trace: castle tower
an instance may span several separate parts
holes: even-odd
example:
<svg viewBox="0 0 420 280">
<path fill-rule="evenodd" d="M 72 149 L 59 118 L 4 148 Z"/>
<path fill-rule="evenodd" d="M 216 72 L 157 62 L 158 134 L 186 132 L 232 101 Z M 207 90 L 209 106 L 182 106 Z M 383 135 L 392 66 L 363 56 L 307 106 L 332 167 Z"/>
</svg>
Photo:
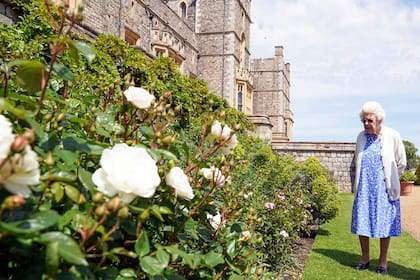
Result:
<svg viewBox="0 0 420 280">
<path fill-rule="evenodd" d="M 213 0 L 210 5 L 207 1 L 196 1 L 196 33 L 198 37 L 198 43 L 200 52 L 198 62 L 198 78 L 202 79 L 207 81 L 212 92 L 221 96 L 227 100 L 231 106 L 247 114 L 252 114 L 252 82 L 249 70 L 250 64 L 249 39 L 251 18 L 250 20 L 250 0 Z"/>
<path fill-rule="evenodd" d="M 272 131 L 272 142 L 283 141 L 291 141 L 293 136 L 293 115 L 290 109 L 290 64 L 283 61 L 283 46 L 275 46 L 275 56 L 271 58 L 257 59 L 253 59 L 251 63 L 251 72 L 253 76 L 254 88 L 254 102 L 253 111 L 255 115 L 263 114 L 268 115 L 270 121 L 273 126 Z"/>
</svg>

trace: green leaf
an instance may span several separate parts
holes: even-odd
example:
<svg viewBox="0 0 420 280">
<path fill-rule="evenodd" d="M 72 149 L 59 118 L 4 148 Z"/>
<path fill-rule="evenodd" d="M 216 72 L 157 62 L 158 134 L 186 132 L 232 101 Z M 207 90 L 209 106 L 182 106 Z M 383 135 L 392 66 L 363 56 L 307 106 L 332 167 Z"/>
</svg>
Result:
<svg viewBox="0 0 420 280">
<path fill-rule="evenodd" d="M 63 145 L 64 149 L 72 151 L 81 151 L 86 152 L 90 154 L 100 155 L 105 147 L 99 145 L 90 143 L 86 141 L 86 139 L 70 136 L 72 137 L 66 137 L 63 141 Z"/>
<path fill-rule="evenodd" d="M 40 147 L 45 151 L 51 151 L 59 144 L 59 140 L 57 135 L 55 131 L 51 131 L 47 134 L 48 133 L 44 133 L 42 134 L 43 138 L 40 139 Z"/>
<path fill-rule="evenodd" d="M 146 255 L 150 252 L 150 246 L 148 238 L 147 231 L 143 230 L 142 230 L 135 244 L 135 252 L 141 257 L 145 256 Z"/>
<path fill-rule="evenodd" d="M 78 170 L 78 177 L 83 186 L 90 191 L 91 194 L 93 194 L 97 192 L 96 186 L 95 185 L 92 180 L 92 173 L 86 170 L 81 167 L 79 167 Z"/>
<path fill-rule="evenodd" d="M 84 139 L 76 137 L 65 137 L 67 138 L 63 139 L 63 145 L 64 149 L 72 151 L 76 151 L 79 150 L 88 152 L 89 151 L 89 147 L 86 142 L 86 139 Z"/>
<path fill-rule="evenodd" d="M 148 138 L 152 138 L 154 135 L 153 129 L 149 127 L 143 126 L 141 126 L 140 129 L 141 133 Z"/>
<path fill-rule="evenodd" d="M 127 256 L 133 258 L 138 258 L 138 255 L 132 251 L 130 251 L 123 247 L 115 247 L 117 248 L 113 248 L 110 252 L 114 254 L 117 254 Z"/>
<path fill-rule="evenodd" d="M 65 193 L 73 202 L 78 203 L 80 198 L 80 191 L 76 188 L 70 185 L 66 184 L 64 186 Z"/>
<path fill-rule="evenodd" d="M 58 155 L 59 158 L 63 160 L 64 163 L 68 166 L 74 166 L 76 163 L 78 159 L 78 155 L 74 152 L 66 150 L 64 150 L 61 148 L 57 148 L 53 151 Z"/>
<path fill-rule="evenodd" d="M 75 47 L 72 41 L 70 39 L 69 42 L 68 49 L 67 53 L 71 56 L 72 59 L 76 61 L 77 65 L 79 62 L 79 53 L 77 49 Z"/>
<path fill-rule="evenodd" d="M 207 267 L 212 268 L 218 265 L 224 263 L 224 259 L 222 255 L 212 251 L 202 257 L 204 262 Z"/>
<path fill-rule="evenodd" d="M 165 267 L 167 267 L 169 263 L 170 257 L 170 256 L 167 252 L 162 249 L 159 249 L 156 254 L 156 257 L 159 262 L 160 263 Z"/>
<path fill-rule="evenodd" d="M 58 253 L 59 249 L 58 247 L 58 243 L 54 242 L 47 244 L 46 249 L 46 267 L 47 273 L 50 277 L 56 275 L 58 271 L 59 263 L 59 257 Z"/>
<path fill-rule="evenodd" d="M 81 41 L 72 41 L 71 44 L 72 45 L 78 50 L 80 54 L 84 56 L 88 61 L 89 63 L 92 62 L 96 55 L 96 53 L 94 49 L 89 45 L 85 42 Z"/>
<path fill-rule="evenodd" d="M 33 215 L 28 219 L 17 221 L 12 223 L 8 223 L 0 222 L 0 229 L 3 231 L 14 234 L 31 234 L 39 232 L 57 223 L 59 218 L 58 213 L 52 210 L 46 210 L 48 211 L 38 212 Z"/>
<path fill-rule="evenodd" d="M 237 274 L 233 274 L 227 279 L 230 280 L 243 280 L 245 279 L 241 276 Z"/>
<path fill-rule="evenodd" d="M 125 268 L 123 269 L 119 272 L 119 276 L 120 275 L 124 277 L 134 277 L 134 279 L 137 275 L 134 269 L 130 268 Z"/>
<path fill-rule="evenodd" d="M 71 114 L 68 114 L 66 118 L 69 122 L 80 124 L 84 124 L 88 123 L 88 120 L 84 119 L 81 118 Z"/>
<path fill-rule="evenodd" d="M 181 257 L 185 263 L 194 269 L 195 267 L 193 260 L 193 257 L 184 251 L 177 247 L 179 246 L 175 244 L 175 245 L 165 247 L 164 249 L 169 253 L 172 255 L 172 259 L 176 259 L 177 257 Z"/>
<path fill-rule="evenodd" d="M 61 232 L 50 232 L 42 234 L 39 239 L 38 242 L 46 245 L 52 243 L 58 243 L 58 254 L 65 260 L 70 263 L 77 265 L 82 265 L 87 266 L 87 262 L 84 257 L 80 249 L 78 244 L 72 238 Z"/>
<path fill-rule="evenodd" d="M 73 220 L 76 215 L 80 214 L 82 213 L 78 210 L 74 209 L 73 210 L 69 210 L 62 214 L 59 219 L 58 224 L 59 229 L 61 230 L 66 226 Z M 80 226 L 84 221 L 83 216 L 81 220 Z M 82 216 L 81 214 L 80 216 Z"/>
<path fill-rule="evenodd" d="M 73 83 L 76 82 L 74 75 L 70 70 L 68 67 L 59 63 L 55 63 L 53 66 L 53 73 L 63 79 L 66 80 L 73 82 Z"/>
<path fill-rule="evenodd" d="M 238 250 L 236 244 L 236 240 L 234 239 L 235 240 L 231 240 L 227 245 L 227 252 L 230 258 L 232 258 L 236 256 L 238 252 Z"/>
<path fill-rule="evenodd" d="M 77 180 L 77 176 L 72 172 L 64 171 L 60 170 L 59 172 L 51 173 L 47 173 L 42 176 L 41 180 L 43 181 L 47 181 L 47 180 L 51 181 L 70 182 L 76 182 Z"/>
<path fill-rule="evenodd" d="M 162 273 L 166 266 L 165 264 L 160 263 L 158 259 L 154 258 L 155 257 L 146 256 L 140 260 L 140 265 L 144 272 L 145 272 L 150 275 L 158 275 Z"/>
<path fill-rule="evenodd" d="M 197 223 L 194 219 L 190 218 L 190 220 L 189 218 L 185 224 L 184 228 L 185 232 L 189 233 L 195 240 L 199 240 L 199 237 L 197 233 Z"/>
<path fill-rule="evenodd" d="M 168 215 L 173 214 L 172 210 L 169 208 L 165 206 L 159 206 L 158 209 L 159 212 L 164 215 Z"/>
<path fill-rule="evenodd" d="M 152 215 L 159 219 L 159 220 L 163 222 L 164 221 L 163 216 L 162 216 L 160 211 L 159 210 L 159 206 L 157 205 L 152 205 L 152 207 L 150 208 Z"/>
<path fill-rule="evenodd" d="M 45 65 L 38 61 L 21 61 L 18 63 L 16 63 L 17 68 L 16 71 L 16 80 L 19 87 L 31 94 L 41 91 L 42 81 L 45 74 Z"/>
<path fill-rule="evenodd" d="M 158 160 L 162 158 L 164 158 L 168 160 L 172 160 L 176 162 L 178 162 L 179 161 L 177 157 L 172 153 L 166 150 L 157 149 L 155 150 L 150 150 L 149 148 L 148 152 L 152 157 L 154 160 Z"/>
<path fill-rule="evenodd" d="M 103 267 L 98 270 L 95 274 L 96 274 L 98 278 L 96 279 L 101 279 L 105 280 L 116 279 L 119 273 L 117 268 L 116 267 L 108 266 L 107 267 Z"/>
<path fill-rule="evenodd" d="M 59 202 L 63 199 L 64 195 L 64 189 L 62 184 L 58 182 L 54 182 L 51 186 L 51 191 L 54 196 L 54 200 L 55 202 Z"/>
<path fill-rule="evenodd" d="M 98 112 L 95 124 L 97 131 L 97 133 L 103 136 L 110 137 L 112 133 L 117 134 L 121 134 L 124 130 L 123 126 L 118 123 L 114 121 L 114 115 L 105 113 Z"/>
</svg>

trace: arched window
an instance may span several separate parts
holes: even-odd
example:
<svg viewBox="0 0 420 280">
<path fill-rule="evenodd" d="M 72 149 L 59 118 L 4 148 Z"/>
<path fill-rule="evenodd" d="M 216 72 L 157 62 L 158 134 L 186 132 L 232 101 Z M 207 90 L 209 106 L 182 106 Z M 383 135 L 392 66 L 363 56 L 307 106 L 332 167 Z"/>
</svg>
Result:
<svg viewBox="0 0 420 280">
<path fill-rule="evenodd" d="M 237 110 L 240 112 L 242 112 L 243 108 L 243 86 L 242 84 L 238 84 L 237 101 Z"/>
<path fill-rule="evenodd" d="M 185 3 L 186 2 L 181 2 L 180 5 L 180 14 L 182 18 L 186 18 L 187 14 L 187 7 Z"/>
</svg>

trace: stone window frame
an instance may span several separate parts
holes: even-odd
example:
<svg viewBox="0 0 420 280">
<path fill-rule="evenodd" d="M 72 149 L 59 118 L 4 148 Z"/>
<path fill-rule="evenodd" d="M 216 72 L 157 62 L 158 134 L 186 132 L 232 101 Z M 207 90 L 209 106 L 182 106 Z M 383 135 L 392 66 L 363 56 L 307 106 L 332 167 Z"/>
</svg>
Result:
<svg viewBox="0 0 420 280">
<path fill-rule="evenodd" d="M 179 8 L 179 16 L 184 19 L 187 17 L 187 5 L 183 0 L 181 3 L 180 1 Z"/>
<path fill-rule="evenodd" d="M 140 41 L 140 36 L 135 32 L 129 28 L 127 27 L 125 27 L 124 30 L 124 41 L 129 45 L 134 46 L 138 45 L 139 39 Z"/>
<path fill-rule="evenodd" d="M 238 82 L 237 85 L 237 93 L 236 100 L 237 106 L 236 106 L 238 111 L 241 112 L 243 112 L 244 91 L 243 91 L 245 84 L 243 83 Z"/>
</svg>

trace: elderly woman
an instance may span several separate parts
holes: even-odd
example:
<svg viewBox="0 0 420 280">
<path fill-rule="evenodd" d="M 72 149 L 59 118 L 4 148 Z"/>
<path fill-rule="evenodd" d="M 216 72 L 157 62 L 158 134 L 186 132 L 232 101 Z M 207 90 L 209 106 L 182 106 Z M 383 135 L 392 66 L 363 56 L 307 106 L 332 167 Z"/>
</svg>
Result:
<svg viewBox="0 0 420 280">
<path fill-rule="evenodd" d="M 358 235 L 361 248 L 361 259 L 355 269 L 360 270 L 368 269 L 370 263 L 369 238 L 380 238 L 380 254 L 376 273 L 387 274 L 387 254 L 391 236 L 401 236 L 400 207 L 400 190 L 399 177 L 406 166 L 406 156 L 403 143 L 398 132 L 383 125 L 385 113 L 381 105 L 376 102 L 367 102 L 362 107 L 360 114 L 360 119 L 365 129 L 360 132 L 357 138 L 354 162 L 355 170 L 353 180 L 353 188 L 355 196 L 352 212 L 351 232 Z"/>
</svg>

